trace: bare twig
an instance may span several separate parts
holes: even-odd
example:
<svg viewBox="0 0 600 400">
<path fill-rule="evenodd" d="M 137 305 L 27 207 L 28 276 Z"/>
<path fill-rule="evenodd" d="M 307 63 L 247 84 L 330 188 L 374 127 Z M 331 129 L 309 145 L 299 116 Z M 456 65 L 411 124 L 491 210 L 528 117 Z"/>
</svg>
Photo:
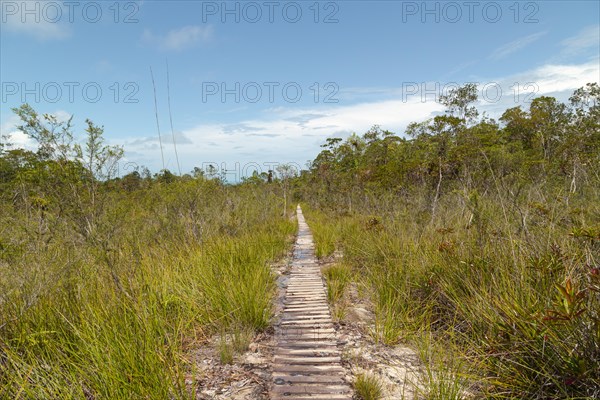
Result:
<svg viewBox="0 0 600 400">
<path fill-rule="evenodd" d="M 159 124 L 158 111 L 157 103 L 156 88 L 152 69 L 150 66 L 150 70 L 153 87 L 154 99 L 155 109 L 155 113 L 157 128 L 159 140 L 159 144 L 161 152 L 161 157 L 163 170 L 165 170 L 165 165 L 163 149 L 162 145 L 162 141 Z"/>
<path fill-rule="evenodd" d="M 169 115 L 170 121 L 170 125 L 173 139 L 173 143 L 175 152 L 176 160 L 179 174 L 181 177 L 181 169 L 177 151 L 175 133 L 174 133 L 172 117 L 170 98 L 170 88 L 169 73 L 168 60 L 166 60 L 167 76 L 167 83 L 168 105 Z"/>
</svg>

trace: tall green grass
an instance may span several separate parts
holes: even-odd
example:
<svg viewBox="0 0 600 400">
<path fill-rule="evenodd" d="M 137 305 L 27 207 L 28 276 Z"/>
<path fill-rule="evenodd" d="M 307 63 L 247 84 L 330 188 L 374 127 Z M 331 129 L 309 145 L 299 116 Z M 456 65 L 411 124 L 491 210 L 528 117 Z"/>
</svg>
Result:
<svg viewBox="0 0 600 400">
<path fill-rule="evenodd" d="M 213 335 L 247 332 L 246 336 L 269 326 L 276 283 L 268 263 L 286 254 L 295 223 L 280 217 L 280 200 L 266 188 L 229 188 L 205 181 L 157 185 L 132 193 L 113 192 L 113 204 L 106 209 L 93 236 L 83 239 L 62 216 L 48 212 L 44 222 L 51 224 L 50 239 L 21 233 L 40 221 L 23 215 L 2 214 L 1 241 L 20 251 L 18 257 L 3 253 L 0 264 L 0 398 L 13 399 L 97 398 L 104 399 L 194 398 L 193 385 L 186 384 L 186 379 L 193 379 L 193 366 L 186 355 L 194 345 Z M 244 347 L 238 339 L 236 349 Z"/>
</svg>

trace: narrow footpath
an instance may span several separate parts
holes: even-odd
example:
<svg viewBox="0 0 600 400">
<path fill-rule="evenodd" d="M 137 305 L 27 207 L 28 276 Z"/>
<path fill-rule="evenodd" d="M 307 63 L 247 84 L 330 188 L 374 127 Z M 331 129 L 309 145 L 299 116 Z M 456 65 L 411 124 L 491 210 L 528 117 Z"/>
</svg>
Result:
<svg viewBox="0 0 600 400">
<path fill-rule="evenodd" d="M 275 336 L 277 344 L 274 359 L 271 393 L 271 399 L 309 399 L 352 400 L 352 390 L 343 379 L 344 370 L 341 366 L 340 352 L 327 301 L 326 292 L 321 272 L 315 255 L 313 238 L 303 216 L 301 208 L 297 206 L 297 215 L 299 230 L 294 249 L 293 259 L 283 306 Z"/>
</svg>

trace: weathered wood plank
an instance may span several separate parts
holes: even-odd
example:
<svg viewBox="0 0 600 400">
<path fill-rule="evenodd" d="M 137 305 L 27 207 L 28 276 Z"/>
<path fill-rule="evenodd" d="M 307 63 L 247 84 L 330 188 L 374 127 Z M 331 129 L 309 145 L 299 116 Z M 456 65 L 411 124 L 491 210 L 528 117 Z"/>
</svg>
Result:
<svg viewBox="0 0 600 400">
<path fill-rule="evenodd" d="M 330 346 L 330 347 L 326 349 L 320 348 L 322 349 L 315 349 L 311 348 L 307 349 L 297 349 L 281 348 L 277 348 L 275 352 L 276 355 L 306 356 L 340 356 L 340 351 L 335 347 Z"/>
<path fill-rule="evenodd" d="M 273 388 L 273 392 L 278 393 L 301 394 L 344 394 L 348 392 L 348 386 L 344 385 L 322 384 L 292 384 L 290 385 L 275 385 Z"/>
<path fill-rule="evenodd" d="M 290 384 L 307 383 L 312 383 L 343 384 L 345 383 L 341 374 L 335 375 L 312 375 L 306 376 L 300 375 L 278 374 L 273 373 L 273 383 L 276 385 Z"/>
<path fill-rule="evenodd" d="M 336 373 L 342 374 L 345 371 L 342 367 L 336 364 L 328 365 L 300 365 L 278 364 L 274 364 L 274 373 L 287 373 L 291 375 L 294 374 L 311 375 L 324 375 Z"/>
</svg>

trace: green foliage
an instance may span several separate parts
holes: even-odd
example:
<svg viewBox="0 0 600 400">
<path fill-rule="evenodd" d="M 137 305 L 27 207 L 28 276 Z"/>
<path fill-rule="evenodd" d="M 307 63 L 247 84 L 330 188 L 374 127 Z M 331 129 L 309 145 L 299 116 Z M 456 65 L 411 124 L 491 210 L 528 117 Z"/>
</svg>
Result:
<svg viewBox="0 0 600 400">
<path fill-rule="evenodd" d="M 383 398 L 383 385 L 380 380 L 380 379 L 371 374 L 363 373 L 356 376 L 354 383 L 354 388 L 355 392 L 360 399 L 365 400 L 379 400 Z"/>
<path fill-rule="evenodd" d="M 420 360 L 424 367 L 424 370 L 416 387 L 419 397 L 430 400 L 460 400 L 469 398 L 465 392 L 464 383 L 466 379 L 462 370 L 462 360 L 459 358 L 450 358 L 451 352 L 447 349 L 448 343 L 436 343 L 435 339 L 431 335 L 423 334 L 418 338 L 417 345 L 418 353 Z"/>
<path fill-rule="evenodd" d="M 134 171 L 121 178 L 113 176 L 121 149 L 103 145 L 103 129 L 87 121 L 87 143 L 82 147 L 75 145 L 69 122 L 62 123 L 52 116 L 39 116 L 27 105 L 15 111 L 23 120 L 22 130 L 39 143 L 39 152 L 8 148 L 0 157 L 0 398 L 86 398 L 109 399 L 151 398 L 193 398 L 193 394 L 185 379 L 194 368 L 188 360 L 192 344 L 220 333 L 234 354 L 244 351 L 255 333 L 268 327 L 276 282 L 268 263 L 285 255 L 295 228 L 291 221 L 281 218 L 281 196 L 273 186 L 228 185 L 202 175 L 178 177 L 165 170 L 153 178 L 148 171 Z"/>
<path fill-rule="evenodd" d="M 367 289 L 375 316 L 372 332 L 375 340 L 387 344 L 413 340 L 423 351 L 427 368 L 423 396 L 430 398 L 461 398 L 471 391 L 476 397 L 535 399 L 560 398 L 594 398 L 600 396 L 600 299 L 598 289 L 600 205 L 600 156 L 599 123 L 600 91 L 594 82 L 576 91 L 567 106 L 548 96 L 533 100 L 528 110 L 514 108 L 506 111 L 498 123 L 484 117 L 477 121 L 472 87 L 460 88 L 445 99 L 448 112 L 429 121 L 411 124 L 407 130 L 411 139 L 397 139 L 375 127 L 361 137 L 353 135 L 344 141 L 330 141 L 312 164 L 311 170 L 295 180 L 296 196 L 306 204 L 305 212 L 321 254 L 331 254 L 338 248 L 356 280 Z M 458 364 L 448 365 L 449 360 L 461 360 Z"/>
<path fill-rule="evenodd" d="M 328 301 L 333 304 L 340 300 L 343 296 L 347 285 L 349 283 L 351 276 L 350 269 L 340 264 L 336 264 L 329 267 L 324 270 L 323 273 L 327 283 L 328 293 Z"/>
<path fill-rule="evenodd" d="M 328 267 L 323 270 L 323 274 L 325 278 L 327 287 L 327 297 L 332 309 L 332 316 L 337 320 L 341 320 L 346 316 L 347 303 L 345 295 L 348 284 L 352 281 L 351 269 L 341 263 L 337 263 Z"/>
</svg>

